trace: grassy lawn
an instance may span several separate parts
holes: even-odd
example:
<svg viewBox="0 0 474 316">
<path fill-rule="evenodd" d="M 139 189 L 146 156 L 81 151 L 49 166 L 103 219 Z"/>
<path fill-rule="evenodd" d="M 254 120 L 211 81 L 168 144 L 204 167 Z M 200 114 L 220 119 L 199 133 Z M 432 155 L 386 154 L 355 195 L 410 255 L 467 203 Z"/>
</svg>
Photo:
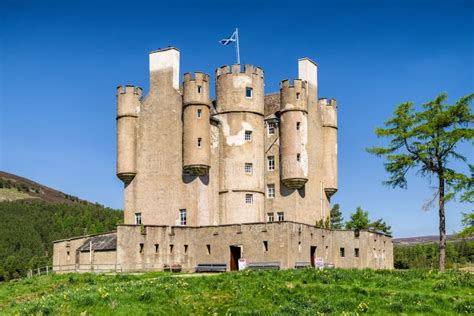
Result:
<svg viewBox="0 0 474 316">
<path fill-rule="evenodd" d="M 280 271 L 248 271 L 207 276 L 185 277 L 164 273 L 149 273 L 141 275 L 114 275 L 68 274 L 36 277 L 0 284 L 0 310 L 2 314 L 25 314 L 102 315 L 106 314 L 129 315 L 245 314 L 272 315 L 291 314 L 297 315 L 338 314 L 353 315 L 365 313 L 382 315 L 391 314 L 429 314 L 446 315 L 474 313 L 474 273 L 452 271 L 444 273 L 417 270 L 397 271 L 347 270 L 334 269 L 321 271 L 303 269 Z"/>
</svg>

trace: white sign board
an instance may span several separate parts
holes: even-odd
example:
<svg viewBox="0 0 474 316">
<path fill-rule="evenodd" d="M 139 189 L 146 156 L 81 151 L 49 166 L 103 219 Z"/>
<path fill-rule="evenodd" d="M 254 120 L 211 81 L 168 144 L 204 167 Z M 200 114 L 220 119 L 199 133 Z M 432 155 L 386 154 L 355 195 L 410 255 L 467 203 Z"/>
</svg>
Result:
<svg viewBox="0 0 474 316">
<path fill-rule="evenodd" d="M 244 258 L 240 258 L 238 261 L 238 265 L 239 271 L 244 270 L 245 270 L 247 266 L 246 259 Z"/>
<path fill-rule="evenodd" d="M 325 259 L 321 258 L 318 257 L 314 259 L 315 263 L 315 268 L 319 269 L 323 269 L 324 267 L 324 260 Z"/>
</svg>

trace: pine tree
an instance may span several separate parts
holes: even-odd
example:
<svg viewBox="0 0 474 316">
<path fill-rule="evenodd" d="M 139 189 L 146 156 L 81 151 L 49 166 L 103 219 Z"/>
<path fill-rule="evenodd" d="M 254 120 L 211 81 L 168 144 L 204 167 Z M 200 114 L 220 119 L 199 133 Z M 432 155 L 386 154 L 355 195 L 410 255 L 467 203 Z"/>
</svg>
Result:
<svg viewBox="0 0 474 316">
<path fill-rule="evenodd" d="M 342 229 L 343 227 L 343 218 L 342 213 L 340 210 L 340 205 L 336 203 L 331 209 L 330 212 L 330 225 L 332 229 Z"/>
<path fill-rule="evenodd" d="M 383 183 L 392 187 L 407 188 L 406 174 L 410 170 L 415 168 L 420 176 L 427 177 L 435 176 L 438 181 L 438 189 L 436 195 L 438 199 L 439 227 L 439 268 L 442 272 L 445 268 L 446 244 L 445 211 L 445 203 L 454 198 L 457 193 L 461 193 L 461 201 L 473 201 L 474 166 L 468 164 L 471 174 L 467 176 L 450 168 L 451 160 L 459 160 L 467 163 L 467 159 L 457 151 L 457 145 L 462 142 L 471 140 L 474 136 L 472 125 L 474 118 L 470 108 L 470 104 L 474 97 L 474 93 L 461 98 L 453 105 L 446 104 L 447 94 L 440 94 L 433 101 L 423 104 L 421 110 L 417 111 L 412 102 L 400 104 L 396 109 L 393 117 L 386 121 L 383 128 L 377 128 L 375 132 L 378 137 L 387 137 L 390 141 L 387 147 L 377 147 L 367 148 L 369 152 L 386 159 L 385 168 L 390 175 L 389 180 Z"/>
</svg>

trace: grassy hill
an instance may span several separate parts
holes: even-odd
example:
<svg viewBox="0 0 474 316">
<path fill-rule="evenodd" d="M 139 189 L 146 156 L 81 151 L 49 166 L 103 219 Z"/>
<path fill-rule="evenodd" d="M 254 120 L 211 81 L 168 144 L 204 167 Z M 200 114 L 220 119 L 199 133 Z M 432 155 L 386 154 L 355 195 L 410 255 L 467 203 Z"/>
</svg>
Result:
<svg viewBox="0 0 474 316">
<path fill-rule="evenodd" d="M 64 238 L 110 231 L 115 229 L 116 224 L 121 223 L 123 219 L 123 212 L 92 203 L 47 187 L 27 179 L 0 171 L 0 281 L 25 276 L 28 270 L 40 266 L 44 266 L 51 263 L 53 241 Z"/>
<path fill-rule="evenodd" d="M 474 274 L 454 271 L 443 273 L 419 270 L 401 271 L 346 270 L 334 269 L 320 271 L 310 269 L 279 271 L 248 271 L 205 276 L 187 275 L 174 275 L 163 273 L 151 273 L 140 275 L 112 275 L 68 274 L 36 277 L 0 284 L 0 310 L 7 315 L 27 314 L 42 315 L 50 314 L 79 315 L 181 315 L 197 314 L 218 315 L 244 314 L 261 315 L 303 315 L 332 314 L 355 315 L 365 313 L 378 315 L 401 314 L 427 314 L 446 315 L 474 313 Z"/>
</svg>

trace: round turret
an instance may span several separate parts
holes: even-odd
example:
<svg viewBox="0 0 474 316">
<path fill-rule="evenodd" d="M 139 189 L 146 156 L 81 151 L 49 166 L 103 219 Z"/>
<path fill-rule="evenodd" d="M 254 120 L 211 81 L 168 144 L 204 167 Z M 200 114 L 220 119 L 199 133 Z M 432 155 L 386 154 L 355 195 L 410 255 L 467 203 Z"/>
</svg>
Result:
<svg viewBox="0 0 474 316">
<path fill-rule="evenodd" d="M 330 198 L 338 190 L 337 177 L 337 124 L 337 103 L 335 99 L 328 100 L 325 98 L 321 98 L 318 102 L 321 109 L 323 129 L 324 148 L 323 159 L 323 168 L 324 172 L 323 179 L 323 183 L 327 197 Z"/>
<path fill-rule="evenodd" d="M 142 88 L 128 85 L 124 87 L 122 86 L 117 87 L 117 172 L 117 176 L 126 184 L 130 183 L 136 175 L 136 129 L 138 114 L 140 106 L 140 102 L 142 95 Z"/>
<path fill-rule="evenodd" d="M 239 64 L 233 64 L 230 72 L 229 66 L 224 66 L 216 70 L 216 89 L 217 111 L 220 113 L 246 111 L 264 115 L 264 91 L 263 70 L 258 67 L 254 67 L 250 65 L 245 65 L 242 73 Z"/>
<path fill-rule="evenodd" d="M 208 174 L 210 166 L 211 147 L 210 146 L 210 107 L 211 101 L 209 95 L 209 75 L 198 72 L 196 72 L 193 79 L 192 74 L 188 73 L 184 74 L 183 91 L 183 169 L 187 172 L 193 175 L 200 176 Z"/>
<path fill-rule="evenodd" d="M 281 82 L 280 97 L 280 131 L 281 181 L 287 187 L 293 189 L 299 189 L 303 187 L 308 180 L 308 162 L 307 143 L 308 139 L 307 112 L 307 82 L 300 80 L 295 80 L 292 86 L 288 80 Z"/>
<path fill-rule="evenodd" d="M 260 222 L 264 221 L 265 183 L 264 175 L 265 171 L 264 163 L 265 158 L 264 109 L 264 89 L 263 70 L 246 64 L 242 72 L 238 64 L 231 67 L 224 66 L 216 70 L 216 115 L 220 123 L 220 178 L 220 194 L 221 206 L 224 211 L 221 215 L 222 222 L 231 223 Z"/>
</svg>

